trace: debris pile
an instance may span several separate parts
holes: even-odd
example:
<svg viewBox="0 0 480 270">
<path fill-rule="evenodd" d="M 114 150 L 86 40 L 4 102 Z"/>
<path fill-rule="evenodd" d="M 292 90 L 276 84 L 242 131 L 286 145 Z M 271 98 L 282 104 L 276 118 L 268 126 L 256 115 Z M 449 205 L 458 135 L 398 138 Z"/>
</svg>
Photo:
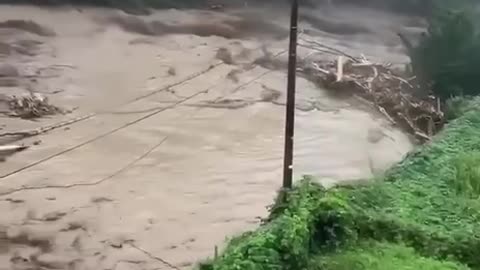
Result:
<svg viewBox="0 0 480 270">
<path fill-rule="evenodd" d="M 336 60 L 312 61 L 300 68 L 300 72 L 322 87 L 331 90 L 333 95 L 354 95 L 367 101 L 390 121 L 412 135 L 421 142 L 427 141 L 441 129 L 445 121 L 444 114 L 441 109 L 440 99 L 424 94 L 419 94 L 419 88 L 415 81 L 415 77 L 408 78 L 403 74 L 393 69 L 390 64 L 376 63 L 371 62 L 363 56 L 357 58 L 321 45 L 310 43 L 310 45 L 315 46 L 323 52 L 328 52 L 338 55 Z"/>
<path fill-rule="evenodd" d="M 39 118 L 44 116 L 53 115 L 59 113 L 64 113 L 64 111 L 58 107 L 50 104 L 47 98 L 40 94 L 36 93 L 32 93 L 19 96 L 15 96 L 9 97 L 8 101 L 10 112 L 6 113 L 10 116 L 25 119 L 32 119 Z"/>
</svg>

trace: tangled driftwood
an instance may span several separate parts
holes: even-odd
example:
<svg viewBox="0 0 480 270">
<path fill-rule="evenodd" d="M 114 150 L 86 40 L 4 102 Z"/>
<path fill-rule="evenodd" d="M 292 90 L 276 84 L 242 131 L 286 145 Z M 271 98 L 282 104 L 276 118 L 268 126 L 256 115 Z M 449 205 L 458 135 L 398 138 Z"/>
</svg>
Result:
<svg viewBox="0 0 480 270">
<path fill-rule="evenodd" d="M 333 48 L 327 47 L 312 41 L 303 42 L 304 46 L 313 49 L 338 55 L 336 61 L 314 61 L 301 68 L 301 72 L 323 87 L 339 94 L 350 94 L 358 96 L 368 101 L 393 124 L 397 125 L 423 142 L 429 140 L 434 134 L 440 130 L 444 123 L 444 114 L 441 110 L 440 101 L 435 97 L 417 94 L 418 90 L 414 77 L 410 78 L 393 70 L 389 64 L 377 63 L 370 62 L 363 56 L 357 58 Z"/>
<path fill-rule="evenodd" d="M 36 93 L 33 93 L 20 96 L 14 96 L 10 97 L 8 101 L 9 105 L 10 111 L 7 115 L 14 117 L 19 117 L 25 119 L 32 119 L 64 112 L 63 110 L 55 106 L 50 104 L 47 98 L 42 95 Z"/>
</svg>

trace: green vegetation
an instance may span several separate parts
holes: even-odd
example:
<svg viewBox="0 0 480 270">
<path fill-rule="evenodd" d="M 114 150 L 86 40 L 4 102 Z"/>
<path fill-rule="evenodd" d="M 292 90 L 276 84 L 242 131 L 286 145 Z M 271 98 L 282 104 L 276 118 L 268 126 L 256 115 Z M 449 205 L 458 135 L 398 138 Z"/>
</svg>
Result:
<svg viewBox="0 0 480 270">
<path fill-rule="evenodd" d="M 199 267 L 204 270 L 208 269 L 223 270 L 237 270 L 284 269 L 285 264 L 294 269 L 302 269 L 309 257 L 309 246 L 312 234 L 315 224 L 317 207 L 322 199 L 320 195 L 324 193 L 324 189 L 317 185 L 313 184 L 309 181 L 305 181 L 295 189 L 288 193 L 288 197 L 279 196 L 279 200 L 286 202 L 276 204 L 272 210 L 272 218 L 268 223 L 256 231 L 247 233 L 241 236 L 231 240 L 230 244 L 226 249 L 224 254 L 213 262 L 204 263 Z M 336 205 L 332 204 L 330 208 L 335 209 Z"/>
<path fill-rule="evenodd" d="M 456 119 L 460 117 L 466 113 L 470 111 L 473 111 L 480 107 L 480 98 L 469 98 L 458 96 L 459 97 L 454 97 L 447 100 L 446 103 L 446 109 L 445 114 L 446 118 L 448 121 Z"/>
<path fill-rule="evenodd" d="M 401 269 L 411 264 L 416 267 L 402 269 L 417 269 L 422 267 L 428 269 L 480 269 L 480 202 L 478 198 L 480 138 L 480 109 L 472 109 L 450 124 L 434 141 L 408 156 L 403 162 L 388 172 L 382 181 L 375 181 L 366 186 L 348 187 L 339 187 L 326 191 L 308 179 L 301 181 L 296 188 L 280 197 L 272 209 L 270 220 L 256 231 L 247 233 L 231 241 L 223 254 L 212 261 L 204 263 L 199 267 L 204 270 L 244 269 L 248 270 L 273 269 L 346 269 L 357 261 L 362 265 L 352 269 Z M 383 256 L 375 255 L 385 248 Z M 371 243 L 371 247 L 365 249 L 365 243 Z M 329 260 L 333 264 L 324 264 Z"/>
<path fill-rule="evenodd" d="M 480 196 L 480 152 L 476 152 L 472 153 L 461 154 L 454 162 L 455 168 L 455 175 L 452 180 L 452 187 L 456 190 L 458 194 L 462 194 L 473 199 L 478 199 Z"/>
<path fill-rule="evenodd" d="M 407 247 L 405 245 L 371 241 L 361 243 L 353 247 L 343 248 L 338 250 L 331 254 L 314 256 L 310 263 L 309 270 L 388 270 L 392 269 L 399 270 L 415 270 L 419 269 L 426 270 L 466 270 L 470 268 L 454 262 L 446 261 L 441 261 L 430 258 L 423 257 L 417 253 L 413 248 Z"/>
<path fill-rule="evenodd" d="M 423 36 L 418 45 L 414 46 L 405 42 L 408 49 L 412 65 L 412 69 L 422 87 L 426 89 L 432 89 L 435 95 L 445 100 L 453 96 L 466 95 L 476 95 L 480 94 L 480 71 L 477 66 L 480 66 L 480 37 L 477 25 L 474 20 L 474 16 L 473 12 L 468 11 L 468 4 L 465 8 L 457 10 L 453 9 L 438 9 L 430 19 L 430 23 L 427 33 Z"/>
</svg>

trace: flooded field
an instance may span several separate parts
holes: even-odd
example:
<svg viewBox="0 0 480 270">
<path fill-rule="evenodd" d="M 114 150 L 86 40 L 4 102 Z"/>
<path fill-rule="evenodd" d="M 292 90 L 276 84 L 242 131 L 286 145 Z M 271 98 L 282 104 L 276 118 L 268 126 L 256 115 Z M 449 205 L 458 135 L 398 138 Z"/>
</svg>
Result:
<svg viewBox="0 0 480 270">
<path fill-rule="evenodd" d="M 24 6 L 0 6 L 0 113 L 3 107 L 1 96 L 21 95 L 30 91 L 39 93 L 67 112 L 35 121 L 0 115 L 0 134 L 37 128 L 72 119 L 80 120 L 41 135 L 14 142 L 30 145 L 29 149 L 6 158 L 0 165 L 0 226 L 4 241 L 0 241 L 0 269 L 189 269 L 197 260 L 213 255 L 215 245 L 221 246 L 227 237 L 257 226 L 281 183 L 286 72 L 285 66 L 260 59 L 286 59 L 288 10 L 246 8 L 221 12 L 164 10 L 142 17 L 134 17 L 115 10 L 66 8 L 53 9 Z M 399 160 L 413 147 L 409 138 L 383 118 L 355 102 L 333 98 L 325 91 L 299 76 L 298 85 L 294 172 L 297 178 L 308 173 L 327 185 L 342 181 L 364 179 L 380 173 Z M 410 19 L 367 10 L 336 9 L 328 11 L 303 12 L 302 35 L 356 54 L 399 64 L 407 61 L 395 34 L 401 25 L 409 25 Z M 14 141 L 16 136 L 0 136 L 1 144 Z"/>
</svg>

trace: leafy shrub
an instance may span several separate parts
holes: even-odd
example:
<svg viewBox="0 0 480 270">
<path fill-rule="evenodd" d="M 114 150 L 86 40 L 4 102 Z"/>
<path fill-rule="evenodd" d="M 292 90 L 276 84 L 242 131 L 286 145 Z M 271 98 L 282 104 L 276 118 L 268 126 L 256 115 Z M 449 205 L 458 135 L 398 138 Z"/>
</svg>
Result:
<svg viewBox="0 0 480 270">
<path fill-rule="evenodd" d="M 423 88 L 432 88 L 434 93 L 438 96 L 444 99 L 460 95 L 476 95 L 480 94 L 480 56 L 480 38 L 477 27 L 474 22 L 473 15 L 466 11 L 440 10 L 430 20 L 428 31 L 422 38 L 417 46 L 406 44 L 409 48 L 409 55 L 411 59 L 412 68 Z"/>
<path fill-rule="evenodd" d="M 465 110 L 468 110 L 469 106 L 469 103 L 467 99 L 463 97 L 459 96 L 448 99 L 446 102 L 445 110 L 445 116 L 447 120 L 451 120 L 459 118 L 459 117 L 465 113 Z"/>
<path fill-rule="evenodd" d="M 285 266 L 293 267 L 290 269 L 303 269 L 308 261 L 310 250 L 311 238 L 315 231 L 316 220 L 316 215 L 312 211 L 318 209 L 320 205 L 324 191 L 320 186 L 313 184 L 310 180 L 306 179 L 299 184 L 293 191 L 289 192 L 285 199 L 279 200 L 270 222 L 262 226 L 257 230 L 243 235 L 230 241 L 230 243 L 222 255 L 214 260 L 206 262 L 200 264 L 199 269 L 204 270 L 266 270 L 285 269 Z"/>
<path fill-rule="evenodd" d="M 460 194 L 462 194 L 474 199 L 479 198 L 480 194 L 480 152 L 473 153 L 462 153 L 454 162 L 456 172 L 455 176 L 452 180 L 452 184 L 455 190 Z"/>
</svg>

